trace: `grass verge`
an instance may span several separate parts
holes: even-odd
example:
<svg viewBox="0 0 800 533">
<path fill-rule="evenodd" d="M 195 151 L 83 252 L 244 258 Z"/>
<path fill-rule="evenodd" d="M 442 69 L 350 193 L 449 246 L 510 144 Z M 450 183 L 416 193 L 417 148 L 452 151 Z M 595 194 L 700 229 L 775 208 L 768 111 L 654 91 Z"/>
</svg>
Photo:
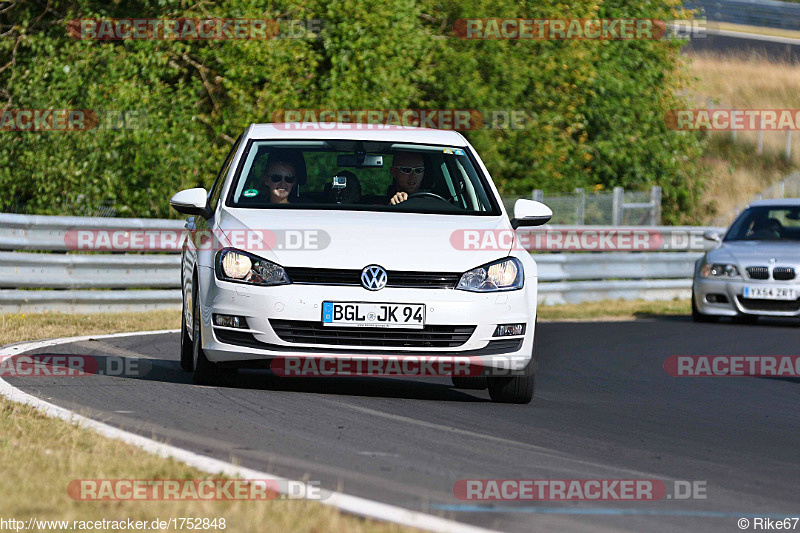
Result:
<svg viewBox="0 0 800 533">
<path fill-rule="evenodd" d="M 687 316 L 691 314 L 691 303 L 688 298 L 668 301 L 621 300 L 590 302 L 550 306 L 539 306 L 537 311 L 539 319 L 546 320 L 603 320 L 607 319 L 628 320 L 658 316 Z"/>
</svg>

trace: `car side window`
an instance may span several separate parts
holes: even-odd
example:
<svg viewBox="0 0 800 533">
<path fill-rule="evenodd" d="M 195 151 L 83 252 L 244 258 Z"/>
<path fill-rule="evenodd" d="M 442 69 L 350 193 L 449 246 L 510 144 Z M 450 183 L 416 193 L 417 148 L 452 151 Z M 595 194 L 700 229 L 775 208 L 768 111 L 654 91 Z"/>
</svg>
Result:
<svg viewBox="0 0 800 533">
<path fill-rule="evenodd" d="M 226 175 L 227 176 L 235 154 L 241 141 L 241 135 L 234 144 L 229 153 L 217 177 L 210 193 L 209 194 L 208 205 L 210 210 L 214 212 L 220 197 Z"/>
</svg>

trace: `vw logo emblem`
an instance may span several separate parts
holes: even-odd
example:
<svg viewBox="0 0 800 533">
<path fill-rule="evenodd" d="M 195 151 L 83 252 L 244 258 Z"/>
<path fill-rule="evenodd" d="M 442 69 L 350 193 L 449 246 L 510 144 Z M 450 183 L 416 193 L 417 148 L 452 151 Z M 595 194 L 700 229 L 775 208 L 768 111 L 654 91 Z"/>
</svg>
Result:
<svg viewBox="0 0 800 533">
<path fill-rule="evenodd" d="M 384 268 L 377 265 L 371 265 L 364 268 L 361 274 L 361 280 L 363 287 L 369 290 L 375 291 L 383 289 L 386 285 L 387 281 L 387 274 Z"/>
</svg>

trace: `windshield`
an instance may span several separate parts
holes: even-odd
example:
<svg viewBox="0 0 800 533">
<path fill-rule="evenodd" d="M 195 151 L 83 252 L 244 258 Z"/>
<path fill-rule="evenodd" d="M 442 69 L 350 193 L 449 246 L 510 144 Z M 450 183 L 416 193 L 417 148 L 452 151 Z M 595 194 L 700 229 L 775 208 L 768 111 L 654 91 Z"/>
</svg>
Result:
<svg viewBox="0 0 800 533">
<path fill-rule="evenodd" d="M 800 241 L 800 206 L 759 206 L 750 208 L 743 212 L 732 225 L 724 240 L 729 241 Z"/>
<path fill-rule="evenodd" d="M 500 215 L 499 207 L 486 181 L 474 164 L 465 149 L 456 147 L 346 140 L 342 141 L 249 141 L 229 190 L 226 206 L 242 208 L 328 209 L 333 210 L 378 210 L 429 213 L 482 215 Z"/>
</svg>

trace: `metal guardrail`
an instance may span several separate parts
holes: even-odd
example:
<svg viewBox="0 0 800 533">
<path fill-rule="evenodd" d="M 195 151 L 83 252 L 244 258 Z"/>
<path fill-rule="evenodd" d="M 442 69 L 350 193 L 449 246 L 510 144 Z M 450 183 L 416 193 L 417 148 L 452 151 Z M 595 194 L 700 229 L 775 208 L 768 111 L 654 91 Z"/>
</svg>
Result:
<svg viewBox="0 0 800 533">
<path fill-rule="evenodd" d="M 9 214 L 0 213 L 0 250 L 26 250 L 69 251 L 66 240 L 67 231 L 74 229 L 95 229 L 112 230 L 117 229 L 133 231 L 138 230 L 180 230 L 184 228 L 185 222 L 180 220 L 160 219 L 141 219 L 105 218 L 31 215 Z"/>
<path fill-rule="evenodd" d="M 705 18 L 709 21 L 736 23 L 737 24 L 778 28 L 796 30 L 800 28 L 800 4 L 770 0 L 693 0 L 685 3 L 684 7 L 688 9 L 699 9 L 699 18 Z"/>
<path fill-rule="evenodd" d="M 38 312 L 42 311 L 101 312 L 129 310 L 178 309 L 181 302 L 179 257 L 176 253 L 146 254 L 100 253 L 65 253 L 69 248 L 66 243 L 67 231 L 79 229 L 110 229 L 128 231 L 165 229 L 171 231 L 184 229 L 183 221 L 37 216 L 0 214 L 0 251 L 0 272 L 0 312 Z M 694 262 L 711 243 L 702 239 L 704 230 L 721 228 L 681 227 L 620 227 L 603 229 L 615 231 L 644 231 L 661 236 L 664 252 L 535 253 L 540 275 L 539 299 L 544 305 L 610 299 L 670 299 L 689 296 Z M 597 228 L 585 226 L 548 226 L 542 228 L 566 234 L 577 231 L 592 231 Z M 36 251 L 57 253 L 32 253 Z"/>
<path fill-rule="evenodd" d="M 539 281 L 544 282 L 558 281 L 567 282 L 579 281 L 632 279 L 640 280 L 675 279 L 687 279 L 692 277 L 695 261 L 703 255 L 699 253 L 657 253 L 605 253 L 601 255 L 595 254 L 543 254 L 534 256 L 539 268 Z"/>
<path fill-rule="evenodd" d="M 180 284 L 180 257 L 176 255 L 128 255 L 108 254 L 90 255 L 11 252 L 0 252 L 0 288 L 99 289 L 178 288 Z"/>
</svg>

